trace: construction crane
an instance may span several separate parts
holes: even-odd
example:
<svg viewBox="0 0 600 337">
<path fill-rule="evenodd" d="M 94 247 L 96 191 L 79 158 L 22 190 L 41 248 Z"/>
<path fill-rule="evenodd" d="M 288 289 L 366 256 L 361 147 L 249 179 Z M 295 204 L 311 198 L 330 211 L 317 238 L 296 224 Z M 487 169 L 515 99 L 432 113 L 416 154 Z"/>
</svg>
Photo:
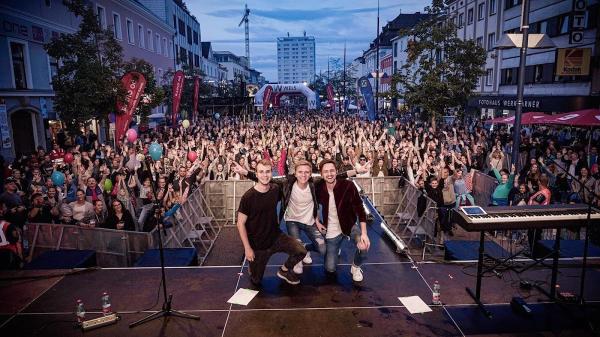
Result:
<svg viewBox="0 0 600 337">
<path fill-rule="evenodd" d="M 250 67 L 250 58 L 249 37 L 249 17 L 250 11 L 247 5 L 248 4 L 245 4 L 245 8 L 244 15 L 241 20 L 238 26 L 238 27 L 242 25 L 242 23 L 244 23 L 245 29 L 245 55 L 248 63 L 248 67 Z"/>
</svg>

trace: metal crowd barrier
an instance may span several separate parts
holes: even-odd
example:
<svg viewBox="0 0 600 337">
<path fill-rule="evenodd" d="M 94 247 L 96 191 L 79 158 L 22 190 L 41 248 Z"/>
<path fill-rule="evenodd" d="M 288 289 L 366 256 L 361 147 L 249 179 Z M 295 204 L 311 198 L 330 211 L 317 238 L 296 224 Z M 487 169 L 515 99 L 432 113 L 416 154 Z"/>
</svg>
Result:
<svg viewBox="0 0 600 337">
<path fill-rule="evenodd" d="M 49 250 L 68 249 L 86 249 L 95 250 L 97 263 L 101 267 L 121 267 L 132 266 L 139 257 L 148 249 L 153 248 L 154 244 L 152 237 L 149 233 L 107 229 L 101 228 L 84 228 L 72 225 L 56 224 L 31 223 L 24 226 L 23 234 L 30 244 L 30 256 L 34 258 Z"/>
</svg>

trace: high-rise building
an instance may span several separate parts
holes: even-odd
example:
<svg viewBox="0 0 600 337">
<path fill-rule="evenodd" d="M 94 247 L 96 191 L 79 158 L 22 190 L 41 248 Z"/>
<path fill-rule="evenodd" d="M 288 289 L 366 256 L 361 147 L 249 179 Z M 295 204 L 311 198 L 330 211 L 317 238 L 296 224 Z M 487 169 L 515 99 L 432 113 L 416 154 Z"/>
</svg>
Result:
<svg viewBox="0 0 600 337">
<path fill-rule="evenodd" d="M 278 70 L 278 83 L 301 83 L 305 82 L 309 83 L 314 80 L 316 59 L 315 52 L 315 38 L 312 36 L 307 36 L 305 32 L 304 35 L 299 37 L 281 37 L 277 38 Z"/>
</svg>

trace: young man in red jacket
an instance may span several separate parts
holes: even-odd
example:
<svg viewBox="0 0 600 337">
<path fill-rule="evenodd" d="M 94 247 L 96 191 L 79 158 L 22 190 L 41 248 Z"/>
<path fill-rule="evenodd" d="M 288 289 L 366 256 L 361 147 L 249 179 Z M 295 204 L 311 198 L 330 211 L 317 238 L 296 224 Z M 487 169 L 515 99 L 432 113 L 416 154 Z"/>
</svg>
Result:
<svg viewBox="0 0 600 337">
<path fill-rule="evenodd" d="M 353 182 L 348 180 L 338 180 L 335 161 L 326 159 L 320 162 L 319 166 L 321 175 L 324 179 L 316 185 L 317 200 L 322 208 L 322 222 L 316 219 L 317 225 L 320 230 L 326 230 L 326 248 L 325 267 L 327 272 L 331 273 L 335 272 L 338 262 L 338 251 L 345 238 L 352 238 L 356 243 L 356 249 L 351 270 L 353 281 L 358 282 L 363 280 L 361 265 L 370 246 L 366 225 L 366 216 L 360 196 Z"/>
</svg>

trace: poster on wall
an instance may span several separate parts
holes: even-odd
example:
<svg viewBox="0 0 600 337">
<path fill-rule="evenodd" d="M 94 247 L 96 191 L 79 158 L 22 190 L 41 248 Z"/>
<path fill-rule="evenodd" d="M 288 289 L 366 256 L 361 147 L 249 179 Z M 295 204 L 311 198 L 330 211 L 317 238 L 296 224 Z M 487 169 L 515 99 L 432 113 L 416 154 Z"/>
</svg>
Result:
<svg viewBox="0 0 600 337">
<path fill-rule="evenodd" d="M 0 104 L 0 134 L 2 142 L 2 147 L 5 148 L 11 148 L 12 146 L 12 142 L 9 129 L 6 104 Z"/>
<path fill-rule="evenodd" d="M 561 76 L 585 76 L 589 75 L 590 65 L 592 50 L 591 48 L 561 48 L 557 50 L 556 75 Z"/>
</svg>

